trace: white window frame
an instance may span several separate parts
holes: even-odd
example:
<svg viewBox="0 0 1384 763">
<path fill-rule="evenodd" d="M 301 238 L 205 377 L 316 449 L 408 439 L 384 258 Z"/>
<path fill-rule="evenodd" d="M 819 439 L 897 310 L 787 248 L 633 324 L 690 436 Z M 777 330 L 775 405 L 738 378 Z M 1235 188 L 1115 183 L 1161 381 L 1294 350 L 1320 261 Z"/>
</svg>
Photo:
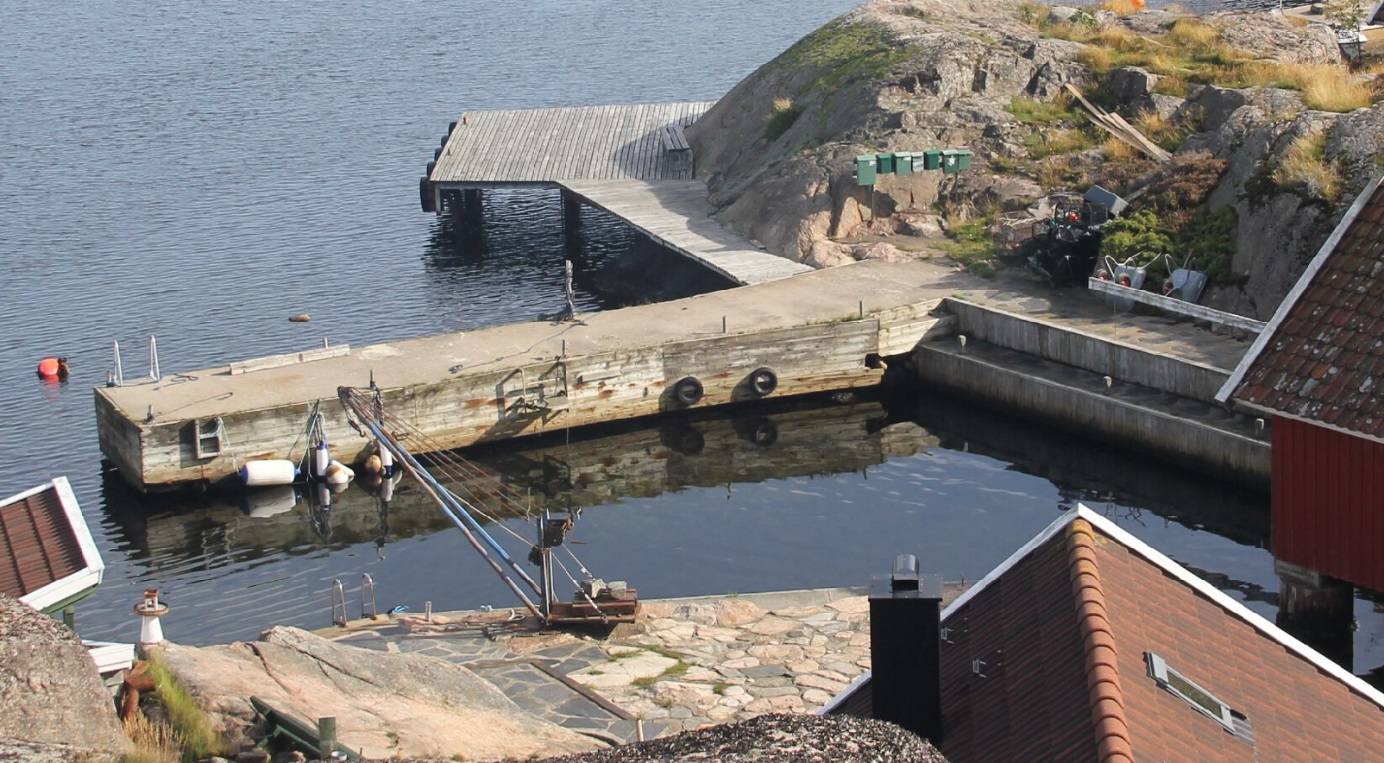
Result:
<svg viewBox="0 0 1384 763">
<path fill-rule="evenodd" d="M 1149 675 L 1156 680 L 1160 687 L 1181 699 L 1194 709 L 1221 725 L 1232 734 L 1236 733 L 1231 708 L 1223 701 L 1206 689 L 1169 666 L 1165 660 L 1153 652 L 1145 652 Z M 1176 681 L 1191 687 L 1219 707 L 1219 713 L 1215 712 L 1200 701 L 1181 690 L 1172 682 L 1175 675 Z"/>
</svg>

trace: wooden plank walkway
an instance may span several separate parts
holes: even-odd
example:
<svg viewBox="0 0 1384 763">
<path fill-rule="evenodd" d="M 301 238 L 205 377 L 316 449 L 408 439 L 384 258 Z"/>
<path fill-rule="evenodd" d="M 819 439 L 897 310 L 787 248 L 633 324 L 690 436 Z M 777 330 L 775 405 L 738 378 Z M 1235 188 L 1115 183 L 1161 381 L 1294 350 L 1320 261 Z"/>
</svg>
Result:
<svg viewBox="0 0 1384 763">
<path fill-rule="evenodd" d="M 674 180 L 652 181 L 625 180 L 587 181 L 567 180 L 560 184 L 586 203 L 616 215 L 657 242 L 682 254 L 742 285 L 762 283 L 813 271 L 812 267 L 763 251 L 741 236 L 723 227 L 711 217 L 713 211 L 704 183 L 694 180 Z"/>
<path fill-rule="evenodd" d="M 692 177 L 691 163 L 682 163 L 666 151 L 659 135 L 660 128 L 676 123 L 686 127 L 707 111 L 714 101 L 467 112 L 459 118 L 428 179 L 441 188 L 474 188 L 498 185 L 536 184 L 549 185 L 568 179 L 593 179 L 686 180 Z"/>
</svg>

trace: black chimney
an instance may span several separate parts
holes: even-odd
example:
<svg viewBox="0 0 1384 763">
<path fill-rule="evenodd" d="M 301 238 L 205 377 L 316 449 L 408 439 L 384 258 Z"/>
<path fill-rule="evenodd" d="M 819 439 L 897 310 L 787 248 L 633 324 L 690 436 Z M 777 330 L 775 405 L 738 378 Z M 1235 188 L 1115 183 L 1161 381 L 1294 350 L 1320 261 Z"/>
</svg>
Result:
<svg viewBox="0 0 1384 763">
<path fill-rule="evenodd" d="M 940 671 L 940 605 L 943 594 L 941 575 L 919 575 L 917 558 L 910 554 L 901 554 L 895 559 L 891 576 L 873 576 L 869 595 L 872 662 L 871 688 L 873 717 L 900 725 L 940 746 L 942 738 Z"/>
</svg>

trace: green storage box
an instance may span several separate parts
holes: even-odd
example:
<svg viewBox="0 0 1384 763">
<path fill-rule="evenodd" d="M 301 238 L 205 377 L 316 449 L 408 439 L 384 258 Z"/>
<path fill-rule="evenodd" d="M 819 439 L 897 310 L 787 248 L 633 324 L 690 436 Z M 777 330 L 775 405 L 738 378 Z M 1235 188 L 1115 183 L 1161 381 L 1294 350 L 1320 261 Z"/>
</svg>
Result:
<svg viewBox="0 0 1384 763">
<path fill-rule="evenodd" d="M 856 157 L 856 180 L 858 185 L 865 186 L 874 185 L 876 181 L 876 158 L 872 155 L 860 155 Z"/>
<path fill-rule="evenodd" d="M 950 149 L 941 151 L 942 157 L 942 168 L 945 174 L 955 174 L 963 170 L 967 170 L 971 168 L 972 160 L 972 151 L 964 149 Z"/>
<path fill-rule="evenodd" d="M 877 161 L 877 169 L 880 174 L 893 174 L 895 168 L 894 155 L 891 153 L 880 153 L 876 155 Z"/>
<path fill-rule="evenodd" d="M 895 174 L 902 176 L 912 175 L 914 167 L 913 162 L 914 156 L 913 152 L 895 152 Z"/>
<path fill-rule="evenodd" d="M 927 170 L 936 170 L 940 169 L 942 165 L 941 160 L 942 151 L 938 150 L 930 150 L 923 152 L 923 167 Z"/>
</svg>

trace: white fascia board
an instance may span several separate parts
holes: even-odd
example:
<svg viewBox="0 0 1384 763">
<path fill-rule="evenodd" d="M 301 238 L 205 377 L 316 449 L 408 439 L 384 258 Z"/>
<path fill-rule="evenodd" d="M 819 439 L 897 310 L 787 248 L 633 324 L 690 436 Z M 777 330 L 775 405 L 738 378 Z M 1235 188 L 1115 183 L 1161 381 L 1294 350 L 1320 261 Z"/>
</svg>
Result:
<svg viewBox="0 0 1384 763">
<path fill-rule="evenodd" d="M 21 597 L 20 601 L 39 611 L 43 611 L 51 606 L 78 595 L 100 584 L 102 575 L 100 570 L 85 569 L 39 588 Z"/>
<path fill-rule="evenodd" d="M 105 565 L 68 479 L 64 476 L 55 477 L 51 483 L 57 492 L 60 502 L 64 509 L 68 523 L 71 528 L 80 548 L 86 567 L 97 574 L 97 583 L 101 582 Z"/>
</svg>

